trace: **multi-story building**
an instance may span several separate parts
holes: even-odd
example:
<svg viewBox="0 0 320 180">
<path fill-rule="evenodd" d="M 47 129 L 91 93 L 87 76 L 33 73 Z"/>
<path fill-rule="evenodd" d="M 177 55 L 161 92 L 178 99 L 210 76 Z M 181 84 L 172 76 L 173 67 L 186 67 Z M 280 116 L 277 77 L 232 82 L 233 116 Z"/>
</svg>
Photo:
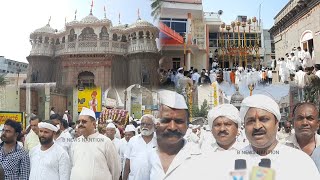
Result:
<svg viewBox="0 0 320 180">
<path fill-rule="evenodd" d="M 28 65 L 27 63 L 20 62 L 8 59 L 7 60 L 4 56 L 0 56 L 0 74 L 4 74 L 11 73 L 15 74 L 20 73 L 27 73 Z"/>
<path fill-rule="evenodd" d="M 205 68 L 209 68 L 212 62 L 208 60 L 217 58 L 220 63 L 220 67 L 234 67 L 234 64 L 242 66 L 256 66 L 261 64 L 263 58 L 266 54 L 264 51 L 264 45 L 261 37 L 263 32 L 259 22 L 250 20 L 247 16 L 238 16 L 236 20 L 229 25 L 225 25 L 221 19 L 220 13 L 210 12 L 203 12 L 202 0 L 164 0 L 161 8 L 160 19 L 160 29 L 161 51 L 166 57 L 161 66 L 165 69 L 173 68 L 174 69 L 184 66 L 188 69 L 192 67 L 200 69 Z"/>
<path fill-rule="evenodd" d="M 264 59 L 263 63 L 265 67 L 270 67 L 272 62 L 275 58 L 275 47 L 274 40 L 270 33 L 268 29 L 264 29 L 263 32 L 262 46 L 264 47 L 264 55 L 263 53 Z"/>
<path fill-rule="evenodd" d="M 276 58 L 284 57 L 286 53 L 290 53 L 294 47 L 301 47 L 301 49 L 307 49 L 311 54 L 316 56 L 314 57 L 320 57 L 320 15 L 320 0 L 290 0 L 286 5 L 274 18 L 274 26 L 270 30 L 271 35 L 274 37 L 276 53 Z M 319 64 L 320 63 L 320 59 L 316 58 L 316 63 Z"/>
</svg>

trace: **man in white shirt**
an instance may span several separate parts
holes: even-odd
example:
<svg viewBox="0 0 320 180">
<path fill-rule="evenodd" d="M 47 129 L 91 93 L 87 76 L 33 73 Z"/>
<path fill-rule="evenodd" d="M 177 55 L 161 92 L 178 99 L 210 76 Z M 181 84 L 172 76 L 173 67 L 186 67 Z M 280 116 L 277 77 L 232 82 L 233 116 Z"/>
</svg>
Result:
<svg viewBox="0 0 320 180">
<path fill-rule="evenodd" d="M 159 118 L 156 127 L 158 147 L 151 150 L 148 154 L 148 161 L 142 165 L 135 179 L 138 180 L 182 180 L 186 178 L 185 174 L 193 170 L 189 168 L 193 159 L 200 155 L 200 151 L 193 151 L 183 137 L 188 127 L 187 124 L 189 118 L 188 115 L 188 108 L 184 99 L 183 96 L 175 92 L 165 90 L 159 92 L 160 98 Z"/>
<path fill-rule="evenodd" d="M 238 109 L 234 106 L 230 104 L 223 104 L 215 107 L 211 110 L 209 111 L 208 116 L 208 123 L 210 128 L 213 135 L 216 140 L 216 142 L 211 144 L 211 151 L 217 152 L 218 151 L 234 150 L 235 151 L 242 149 L 245 145 L 245 144 L 237 141 L 236 138 L 238 134 L 239 130 L 239 126 L 241 125 L 241 122 Z"/>
<path fill-rule="evenodd" d="M 194 69 L 194 72 L 191 77 L 194 85 L 196 87 L 198 84 L 200 76 L 200 74 L 199 74 L 197 69 Z"/>
<path fill-rule="evenodd" d="M 319 127 L 319 111 L 316 105 L 312 103 L 306 102 L 302 103 L 300 103 L 295 106 L 293 110 L 293 121 L 294 125 L 295 133 L 290 136 L 286 138 L 286 145 L 300 150 L 311 156 L 313 152 L 316 147 L 320 146 L 320 137 L 317 133 L 317 131 Z"/>
<path fill-rule="evenodd" d="M 96 125 L 96 118 L 95 113 L 93 110 L 83 107 L 78 119 L 79 123 L 79 129 L 82 135 L 74 141 L 71 147 L 71 154 L 72 166 L 70 180 L 106 180 L 104 179 L 113 180 L 119 180 L 121 170 L 120 159 L 115 147 L 110 139 L 103 135 L 95 131 Z"/>
<path fill-rule="evenodd" d="M 307 82 L 307 79 L 306 74 L 303 70 L 302 66 L 299 66 L 298 68 L 298 72 L 295 73 L 295 84 L 300 88 L 304 88 Z"/>
<path fill-rule="evenodd" d="M 28 151 L 32 150 L 31 149 L 39 144 L 39 140 L 38 133 L 39 132 L 38 123 L 42 121 L 41 120 L 38 116 L 34 116 L 30 118 L 30 122 L 29 120 L 31 130 L 30 131 L 27 135 L 25 139 L 24 146 L 24 148 Z"/>
<path fill-rule="evenodd" d="M 120 156 L 120 146 L 121 144 L 119 139 L 117 138 L 115 138 L 116 130 L 117 129 L 115 125 L 112 123 L 108 123 L 108 124 L 106 128 L 106 135 L 113 143 L 116 148 L 116 149 Z"/>
<path fill-rule="evenodd" d="M 181 66 L 178 70 L 178 72 L 175 77 L 175 86 L 177 89 L 180 88 L 179 80 L 184 77 L 183 71 L 184 72 L 182 67 Z"/>
<path fill-rule="evenodd" d="M 311 68 L 313 67 L 315 63 L 313 62 L 310 54 L 308 50 L 308 49 L 303 50 L 305 51 L 305 54 L 302 64 L 305 70 L 307 68 Z"/>
<path fill-rule="evenodd" d="M 155 125 L 156 121 L 155 117 L 149 114 L 148 114 L 141 116 L 141 134 L 137 135 L 130 139 L 127 149 L 125 153 L 124 158 L 126 159 L 125 164 L 123 176 L 123 180 L 133 180 L 135 177 L 137 172 L 138 172 L 140 165 L 146 161 L 146 154 L 148 150 L 153 148 L 157 146 L 156 137 L 154 132 L 155 130 Z"/>
<path fill-rule="evenodd" d="M 29 180 L 42 180 L 46 179 L 51 180 L 69 180 L 71 167 L 69 156 L 65 150 L 60 146 L 54 143 L 53 139 L 54 135 L 59 129 L 50 121 L 46 121 L 38 123 L 39 129 L 39 133 L 40 145 L 37 146 L 30 151 L 30 158 L 31 168 Z"/>
<path fill-rule="evenodd" d="M 297 54 L 299 62 L 302 64 L 303 60 L 305 57 L 305 52 L 301 50 L 301 47 L 298 47 L 297 50 L 298 50 Z"/>
<path fill-rule="evenodd" d="M 51 107 L 50 114 L 50 116 L 56 113 L 55 112 L 54 110 L 56 109 L 53 107 Z"/>
<path fill-rule="evenodd" d="M 285 123 L 284 121 L 284 130 L 279 130 L 281 131 L 277 132 L 277 139 L 280 143 L 285 144 L 286 142 L 286 138 L 292 135 L 291 130 L 292 130 L 291 127 L 291 123 L 290 121 L 286 121 Z"/>
<path fill-rule="evenodd" d="M 124 139 L 123 137 L 120 141 L 120 147 L 119 151 L 121 160 L 122 173 L 123 172 L 124 164 L 125 164 L 125 160 L 124 155 L 128 146 L 128 143 L 131 138 L 135 136 L 136 132 L 135 127 L 133 125 L 129 124 L 130 125 L 127 125 L 124 131 Z"/>
<path fill-rule="evenodd" d="M 272 71 L 270 68 L 267 72 L 268 82 L 270 84 L 272 84 Z"/>
<path fill-rule="evenodd" d="M 240 113 L 240 119 L 244 122 L 246 135 L 250 143 L 251 144 L 239 151 L 217 152 L 203 156 L 198 162 L 193 162 L 195 167 L 189 167 L 200 174 L 204 177 L 211 177 L 211 179 L 229 179 L 237 176 L 234 173 L 236 162 L 242 159 L 246 165 L 242 171 L 245 177 L 251 177 L 251 179 L 260 179 L 263 174 L 265 177 L 267 172 L 272 173 L 273 170 L 273 179 L 281 180 L 292 179 L 301 179 L 316 180 L 320 179 L 320 175 L 314 163 L 308 155 L 296 149 L 280 144 L 276 139 L 276 135 L 281 115 L 278 104 L 268 96 L 256 94 L 246 97 L 242 102 Z M 268 168 L 257 170 L 263 161 L 266 161 L 267 158 L 270 163 Z M 187 174 L 188 179 L 194 178 L 189 174 Z M 260 172 L 260 176 L 258 176 L 257 172 Z M 197 167 L 201 164 L 201 168 Z"/>
<path fill-rule="evenodd" d="M 55 114 L 50 116 L 50 119 L 58 129 L 59 130 L 55 133 L 54 138 L 55 143 L 59 145 L 64 149 L 66 150 L 70 157 L 70 151 L 71 145 L 73 141 L 73 139 L 70 133 L 69 132 L 68 128 L 68 124 L 66 120 L 61 119 L 61 116 L 57 115 L 59 114 Z"/>
</svg>

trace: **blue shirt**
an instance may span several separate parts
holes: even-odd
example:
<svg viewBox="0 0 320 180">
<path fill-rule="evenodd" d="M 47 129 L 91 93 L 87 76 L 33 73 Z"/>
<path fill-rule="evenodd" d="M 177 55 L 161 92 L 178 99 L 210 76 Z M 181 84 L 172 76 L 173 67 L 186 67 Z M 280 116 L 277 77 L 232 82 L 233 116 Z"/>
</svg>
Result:
<svg viewBox="0 0 320 180">
<path fill-rule="evenodd" d="M 20 145 L 16 144 L 15 148 L 11 150 L 8 154 L 5 154 L 4 147 L 3 148 L 4 143 L 3 141 L 0 145 L 0 163 L 4 170 L 5 174 L 5 180 L 27 180 L 29 179 L 30 169 L 30 161 L 28 153 L 23 149 Z"/>
<path fill-rule="evenodd" d="M 311 156 L 311 157 L 315 163 L 318 169 L 318 170 L 320 174 L 320 146 L 316 147 L 318 148 L 315 148 Z"/>
</svg>

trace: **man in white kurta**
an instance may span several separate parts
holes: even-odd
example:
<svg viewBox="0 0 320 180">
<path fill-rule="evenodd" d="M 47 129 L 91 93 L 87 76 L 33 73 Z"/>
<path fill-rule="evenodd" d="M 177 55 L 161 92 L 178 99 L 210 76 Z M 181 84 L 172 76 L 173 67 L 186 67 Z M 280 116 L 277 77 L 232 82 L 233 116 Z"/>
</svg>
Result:
<svg viewBox="0 0 320 180">
<path fill-rule="evenodd" d="M 315 163 L 318 169 L 319 173 L 320 173 L 320 147 L 317 147 L 314 151 L 311 157 Z"/>
<path fill-rule="evenodd" d="M 58 128 L 48 122 L 39 122 L 39 132 L 40 144 L 32 149 L 29 154 L 30 154 L 31 170 L 29 179 L 32 180 L 69 180 L 70 176 L 70 167 L 71 169 L 69 156 L 67 153 L 62 147 L 57 144 L 53 142 L 53 132 L 57 132 Z M 52 137 L 46 137 L 48 131 L 52 133 Z"/>
<path fill-rule="evenodd" d="M 122 170 L 122 172 L 124 167 L 125 161 L 124 155 L 127 149 L 129 140 L 133 137 L 134 137 L 134 136 L 136 132 L 135 127 L 132 125 L 130 124 L 126 126 L 124 133 L 124 139 L 123 137 L 120 141 L 120 146 L 119 151 L 121 160 L 121 164 Z"/>
<path fill-rule="evenodd" d="M 245 179 L 249 179 L 253 172 L 253 168 L 258 166 L 262 159 L 268 159 L 271 161 L 270 168 L 275 171 L 273 179 L 279 180 L 296 179 L 301 179 L 316 180 L 320 179 L 319 173 L 314 163 L 308 155 L 296 149 L 283 145 L 276 140 L 276 134 L 281 116 L 278 104 L 274 100 L 267 96 L 263 95 L 252 95 L 243 100 L 240 111 L 240 116 L 245 125 L 246 134 L 249 141 L 250 145 L 239 151 L 230 151 L 207 154 L 202 157 L 197 162 L 193 162 L 194 166 L 189 168 L 205 177 L 209 177 L 212 179 L 231 179 L 232 177 L 229 173 L 235 170 L 235 160 L 240 159 L 244 159 L 246 162 L 246 167 L 244 171 L 246 175 Z M 193 174 L 186 174 L 187 179 L 194 178 Z M 254 179 L 258 179 L 258 177 L 254 175 Z M 262 174 L 266 171 L 260 171 Z M 197 167 L 201 164 L 201 168 Z"/>
<path fill-rule="evenodd" d="M 236 151 L 241 149 L 246 145 L 242 142 L 238 142 L 236 138 L 238 134 L 240 128 L 241 122 L 240 118 L 239 111 L 236 107 L 230 104 L 223 104 L 215 107 L 211 110 L 208 113 L 208 121 L 209 127 L 211 130 L 212 134 L 216 140 L 216 142 L 212 142 L 210 148 L 206 150 L 215 152 L 220 151 Z"/>
<path fill-rule="evenodd" d="M 95 131 L 96 124 L 96 120 L 95 113 L 91 110 L 87 108 L 83 108 L 79 116 L 79 129 L 83 136 L 78 137 L 72 145 L 71 148 L 71 152 L 72 166 L 70 180 L 106 180 L 104 179 L 113 180 L 118 180 L 120 176 L 121 167 L 120 163 L 120 159 L 115 147 L 112 142 L 109 138 Z"/>
<path fill-rule="evenodd" d="M 147 114 L 141 117 L 141 134 L 135 136 L 131 138 L 128 144 L 128 146 L 124 155 L 125 160 L 126 158 L 125 166 L 123 174 L 123 179 L 126 180 L 132 180 L 135 178 L 136 174 L 142 163 L 146 162 L 146 158 L 147 151 L 157 146 L 155 131 L 155 120 L 154 116 Z"/>
</svg>

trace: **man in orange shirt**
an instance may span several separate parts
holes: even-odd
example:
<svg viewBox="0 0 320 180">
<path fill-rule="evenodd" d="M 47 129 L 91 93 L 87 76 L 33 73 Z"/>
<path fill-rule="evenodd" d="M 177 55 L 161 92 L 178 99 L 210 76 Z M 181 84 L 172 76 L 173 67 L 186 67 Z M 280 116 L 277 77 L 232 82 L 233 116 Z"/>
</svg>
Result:
<svg viewBox="0 0 320 180">
<path fill-rule="evenodd" d="M 233 85 L 234 83 L 235 85 L 235 69 L 231 69 L 233 70 L 230 72 L 230 79 Z"/>
</svg>

